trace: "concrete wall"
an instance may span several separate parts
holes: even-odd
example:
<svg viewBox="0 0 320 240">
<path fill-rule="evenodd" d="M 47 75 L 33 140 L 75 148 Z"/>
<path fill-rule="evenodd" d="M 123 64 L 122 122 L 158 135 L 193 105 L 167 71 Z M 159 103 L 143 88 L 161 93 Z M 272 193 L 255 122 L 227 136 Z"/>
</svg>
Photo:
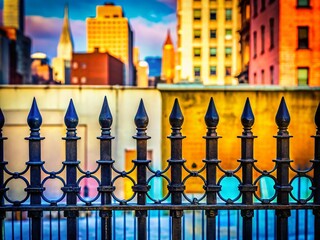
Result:
<svg viewBox="0 0 320 240">
<path fill-rule="evenodd" d="M 36 97 L 37 103 L 43 119 L 43 123 L 40 131 L 42 136 L 46 138 L 42 143 L 42 160 L 46 162 L 45 167 L 49 170 L 59 170 L 65 158 L 64 141 L 60 138 L 65 136 L 66 130 L 64 124 L 64 116 L 69 103 L 70 98 L 72 98 L 79 118 L 78 135 L 81 139 L 78 143 L 78 158 L 81 162 L 81 167 L 93 170 L 97 167 L 96 161 L 99 160 L 99 141 L 95 138 L 100 135 L 100 128 L 98 120 L 104 96 L 107 96 L 109 105 L 113 116 L 112 135 L 116 137 L 113 143 L 113 152 L 112 156 L 115 161 L 115 167 L 122 171 L 132 166 L 124 166 L 132 161 L 125 161 L 125 150 L 135 150 L 136 142 L 132 137 L 135 133 L 134 118 L 141 98 L 143 98 L 146 110 L 149 116 L 148 135 L 152 137 L 148 142 L 148 149 L 152 151 L 152 168 L 161 169 L 161 124 L 161 97 L 159 91 L 152 89 L 133 89 L 98 87 L 52 86 L 19 86 L 11 87 L 0 86 L 0 106 L 5 116 L 5 125 L 3 131 L 3 135 L 9 138 L 5 143 L 5 160 L 9 162 L 8 167 L 13 171 L 20 171 L 25 168 L 25 162 L 28 161 L 28 142 L 23 138 L 29 136 L 29 130 L 26 121 L 33 97 Z M 60 196 L 60 183 L 56 181 L 51 181 L 47 187 L 58 186 L 51 189 L 48 194 L 53 196 L 58 191 Z M 89 181 L 90 195 L 96 192 L 97 184 L 93 181 Z M 120 180 L 116 182 L 117 190 L 122 190 L 124 181 Z M 22 194 L 24 187 L 12 192 L 13 196 Z M 118 197 L 123 197 L 123 191 L 119 191 Z"/>
<path fill-rule="evenodd" d="M 183 158 L 187 160 L 186 165 L 190 170 L 193 163 L 197 165 L 196 169 L 200 169 L 203 165 L 202 161 L 205 157 L 205 140 L 201 137 L 206 135 L 206 127 L 204 118 L 210 98 L 213 97 L 220 118 L 217 130 L 218 134 L 223 137 L 219 141 L 218 148 L 219 158 L 222 162 L 221 165 L 226 169 L 234 169 L 240 164 L 236 161 L 241 157 L 241 141 L 236 137 L 242 134 L 243 129 L 240 121 L 246 98 L 249 97 L 255 118 L 255 122 L 253 126 L 253 134 L 259 137 L 254 140 L 254 156 L 258 161 L 257 166 L 263 169 L 271 170 L 275 164 L 271 161 L 276 158 L 276 141 L 273 137 L 277 132 L 277 127 L 275 123 L 275 118 L 282 95 L 286 101 L 291 118 L 289 129 L 289 133 L 294 136 L 290 141 L 290 156 L 294 161 L 294 165 L 300 165 L 304 167 L 310 164 L 309 162 L 313 157 L 314 141 L 310 136 L 315 134 L 316 128 L 314 122 L 314 116 L 320 100 L 320 89 L 302 88 L 283 88 L 243 87 L 239 86 L 235 87 L 211 87 L 213 88 L 198 86 L 180 86 L 159 85 L 162 97 L 163 114 L 162 123 L 162 131 L 163 143 L 162 141 L 163 166 L 167 165 L 166 160 L 170 158 L 170 141 L 165 139 L 171 132 L 168 118 L 169 118 L 175 97 L 178 98 L 182 112 L 184 116 L 184 123 L 182 127 L 182 133 L 187 137 L 183 141 Z M 204 191 L 198 187 L 203 185 L 202 181 L 199 181 L 191 177 L 188 181 L 187 191 Z"/>
<path fill-rule="evenodd" d="M 158 85 L 158 90 L 150 89 L 112 88 L 87 86 L 83 87 L 69 86 L 20 86 L 0 87 L 0 106 L 4 113 L 6 121 L 3 133 L 9 138 L 5 143 L 5 159 L 9 162 L 8 167 L 13 171 L 21 171 L 28 160 L 28 142 L 23 138 L 29 135 L 29 131 L 26 120 L 33 99 L 35 95 L 43 118 L 41 133 L 46 138 L 42 143 L 42 158 L 48 170 L 58 170 L 65 158 L 63 137 L 66 131 L 63 121 L 69 100 L 73 99 L 79 118 L 78 135 L 82 138 L 78 143 L 78 157 L 83 168 L 94 169 L 99 158 L 99 141 L 95 138 L 100 135 L 100 127 L 98 123 L 98 118 L 104 96 L 108 98 L 109 105 L 113 115 L 112 135 L 116 137 L 113 143 L 113 157 L 115 161 L 115 165 L 119 170 L 130 169 L 132 165 L 130 159 L 126 161 L 125 153 L 135 149 L 135 141 L 131 136 L 135 135 L 134 117 L 141 97 L 143 98 L 149 118 L 148 135 L 152 137 L 148 142 L 148 148 L 152 153 L 152 169 L 164 169 L 170 156 L 170 141 L 167 137 L 171 131 L 168 119 L 173 105 L 174 99 L 178 97 L 185 120 L 181 131 L 187 137 L 183 142 L 183 157 L 187 160 L 186 164 L 190 169 L 194 162 L 199 170 L 203 165 L 202 161 L 205 157 L 205 141 L 202 137 L 206 132 L 204 118 L 210 98 L 213 97 L 220 117 L 217 132 L 222 137 L 219 141 L 219 158 L 224 169 L 234 169 L 239 165 L 237 161 L 240 157 L 240 140 L 236 137 L 242 134 L 242 128 L 240 120 L 246 98 L 249 97 L 255 118 L 253 133 L 258 136 L 254 144 L 254 156 L 258 161 L 257 166 L 262 169 L 272 169 L 275 164 L 271 161 L 276 158 L 276 141 L 273 137 L 277 132 L 275 117 L 282 96 L 285 97 L 291 118 L 289 133 L 294 136 L 290 141 L 290 156 L 296 166 L 306 167 L 313 156 L 313 140 L 310 136 L 315 134 L 314 115 L 320 100 L 320 88 L 289 88 L 275 87 L 271 88 L 261 87 L 236 86 L 232 87 L 205 87 L 201 85 L 192 84 L 180 85 Z M 202 191 L 203 182 L 190 178 L 187 182 L 187 191 L 192 192 Z M 129 196 L 120 190 L 131 188 L 120 179 L 116 183 L 118 197 Z M 152 184 L 153 197 L 161 195 L 160 182 Z M 48 193 L 55 197 L 55 191 L 60 192 L 60 182 L 51 182 L 47 186 L 58 185 Z M 89 180 L 90 193 L 95 192 L 96 184 Z M 22 194 L 24 187 L 9 194 Z"/>
</svg>

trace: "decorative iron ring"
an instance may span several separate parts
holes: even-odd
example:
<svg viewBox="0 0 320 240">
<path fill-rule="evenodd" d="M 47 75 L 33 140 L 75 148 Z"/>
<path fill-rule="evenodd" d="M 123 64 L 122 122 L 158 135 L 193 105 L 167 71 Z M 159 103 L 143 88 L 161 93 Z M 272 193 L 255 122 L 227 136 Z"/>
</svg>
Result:
<svg viewBox="0 0 320 240">
<path fill-rule="evenodd" d="M 182 193 L 185 199 L 190 203 L 198 204 L 201 201 L 206 197 L 206 192 L 204 192 L 204 194 L 199 198 L 201 199 L 194 198 L 192 201 L 188 196 L 187 198 L 186 194 L 184 190 Z M 199 177 L 203 182 L 205 187 L 206 181 L 204 177 L 200 175 L 194 176 L 190 174 L 184 178 L 182 183 L 183 183 L 184 186 L 186 182 L 190 177 Z"/>
<path fill-rule="evenodd" d="M 228 204 L 232 204 L 236 202 L 238 200 L 239 200 L 242 194 L 239 190 L 239 194 L 236 198 L 232 199 L 226 199 L 222 197 L 220 192 L 222 191 L 220 191 L 219 190 L 218 195 L 222 201 L 223 201 Z M 226 174 L 224 175 L 218 180 L 217 185 L 220 185 L 222 188 L 221 182 L 224 178 L 229 177 Z M 241 180 L 237 175 L 233 175 L 230 177 L 234 177 L 239 181 L 239 185 L 238 186 L 242 184 Z"/>
<path fill-rule="evenodd" d="M 51 204 L 56 204 L 61 201 L 63 200 L 66 195 L 66 193 L 62 191 L 62 193 L 61 197 L 55 200 L 51 200 L 46 197 L 45 198 L 44 192 L 46 191 L 43 191 L 41 195 L 42 199 L 47 202 Z M 59 176 L 56 176 L 53 178 L 50 176 L 52 175 L 48 176 L 44 179 L 43 180 L 41 184 L 42 184 L 43 187 L 45 183 L 45 182 L 50 179 L 58 179 L 63 183 L 63 187 L 64 186 L 66 185 L 64 180 L 63 178 Z"/>
<path fill-rule="evenodd" d="M 100 192 L 98 191 L 96 192 L 98 192 L 96 196 L 93 198 L 89 200 L 87 200 L 82 197 L 81 197 L 80 193 L 77 193 L 77 195 L 80 200 L 81 201 L 88 205 L 91 205 L 91 203 L 97 200 L 100 196 Z M 82 179 L 87 178 L 93 178 L 98 184 L 99 187 L 100 185 L 101 184 L 99 180 L 96 176 L 92 176 L 88 177 L 85 175 L 79 178 L 77 182 L 77 186 L 81 186 L 79 185 Z"/>
<path fill-rule="evenodd" d="M 297 202 L 303 204 L 305 204 L 312 199 L 314 195 L 314 191 L 311 191 L 311 194 L 305 199 L 301 199 L 294 197 L 293 193 L 292 192 L 291 190 L 290 192 L 290 196 Z M 289 184 L 292 186 L 292 182 L 296 179 L 300 177 L 302 177 L 298 174 L 292 178 Z M 311 184 L 311 186 L 313 185 L 313 181 L 311 177 L 307 175 L 304 175 L 306 176 L 302 176 L 308 178 L 310 180 Z"/>
<path fill-rule="evenodd" d="M 26 191 L 25 190 L 26 194 L 25 198 L 24 198 L 20 201 L 13 201 L 7 196 L 7 192 L 11 189 L 6 187 L 9 182 L 13 179 L 20 179 L 24 181 L 26 185 L 27 188 L 29 186 L 29 182 L 28 181 L 25 177 L 21 176 L 15 177 L 12 176 L 6 180 L 4 184 L 4 187 L 2 188 L 6 189 L 6 190 L 3 196 L 4 196 L 5 199 L 9 202 L 15 205 L 20 205 L 20 204 L 25 202 L 29 197 L 30 194 Z"/>
<path fill-rule="evenodd" d="M 163 202 L 168 199 L 169 195 L 170 197 L 170 193 L 168 190 L 168 192 L 164 198 L 157 200 L 151 197 L 148 192 L 146 193 L 147 197 L 155 203 L 158 203 L 156 204 Z M 148 186 L 150 182 L 153 178 L 157 177 L 161 177 L 165 179 L 167 182 L 169 186 L 171 183 L 170 179 L 166 176 L 161 174 L 160 175 L 156 174 L 147 179 L 147 184 Z"/>
<path fill-rule="evenodd" d="M 267 199 L 263 199 L 261 198 L 257 195 L 257 191 L 254 192 L 254 195 L 257 200 L 264 204 L 267 204 L 272 202 L 277 196 L 277 192 L 276 189 L 274 194 L 271 198 Z M 270 175 L 261 175 L 257 177 L 253 184 L 254 185 L 256 186 L 258 182 L 262 177 L 266 177 L 271 178 L 276 184 L 277 180 L 274 176 Z"/>
<path fill-rule="evenodd" d="M 121 200 L 115 196 L 114 192 L 111 193 L 111 194 L 114 199 L 115 200 L 121 204 L 124 205 L 131 201 L 136 195 L 136 192 L 133 192 L 133 194 L 129 199 L 125 199 Z M 111 186 L 114 186 L 115 181 L 119 178 L 121 177 L 122 178 L 128 178 L 133 184 L 133 186 L 137 184 L 136 183 L 133 178 L 127 175 L 123 176 L 121 175 L 116 176 L 113 180 L 112 179 Z"/>
</svg>

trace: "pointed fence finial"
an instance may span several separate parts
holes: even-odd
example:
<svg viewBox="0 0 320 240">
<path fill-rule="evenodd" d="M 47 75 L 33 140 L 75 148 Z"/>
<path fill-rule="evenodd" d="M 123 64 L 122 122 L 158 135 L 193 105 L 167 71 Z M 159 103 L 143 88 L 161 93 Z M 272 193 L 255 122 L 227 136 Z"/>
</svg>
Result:
<svg viewBox="0 0 320 240">
<path fill-rule="evenodd" d="M 74 106 L 73 101 L 74 100 L 70 99 L 69 105 L 66 113 L 64 119 L 65 124 L 67 127 L 68 128 L 72 129 L 77 127 L 78 123 L 78 117 Z"/>
<path fill-rule="evenodd" d="M 101 127 L 101 129 L 108 129 L 110 130 L 113 120 L 113 119 L 108 103 L 106 96 L 105 95 L 103 103 L 99 117 L 99 123 Z"/>
<path fill-rule="evenodd" d="M 318 131 L 320 135 L 320 101 L 319 103 L 316 111 L 315 118 L 314 120 L 318 130 Z"/>
<path fill-rule="evenodd" d="M 278 126 L 279 130 L 283 130 L 286 131 L 286 130 L 289 125 L 290 121 L 290 116 L 287 107 L 284 97 L 282 97 L 278 110 L 278 111 L 275 118 L 277 126 Z"/>
<path fill-rule="evenodd" d="M 211 96 L 210 100 L 205 117 L 205 122 L 207 127 L 210 128 L 216 128 L 219 122 L 219 116 L 216 109 L 213 98 Z"/>
<path fill-rule="evenodd" d="M 249 97 L 248 99 L 247 97 L 245 104 L 242 114 L 241 118 L 241 122 L 244 128 L 244 130 L 251 130 L 252 125 L 253 126 L 255 118 L 254 117 L 250 103 Z"/>
<path fill-rule="evenodd" d="M 139 129 L 146 129 L 147 126 L 149 121 L 148 115 L 147 115 L 144 104 L 142 99 L 141 98 L 137 112 L 134 119 L 135 124 L 138 130 Z"/>
<path fill-rule="evenodd" d="M 184 118 L 181 111 L 179 103 L 177 97 L 174 102 L 174 105 L 171 112 L 169 119 L 170 124 L 172 127 L 172 129 L 181 129 L 181 127 L 184 121 Z"/>
<path fill-rule="evenodd" d="M 5 121 L 4 115 L 1 108 L 0 109 L 0 129 L 2 129 L 4 125 Z"/>
<path fill-rule="evenodd" d="M 31 108 L 27 118 L 27 122 L 31 130 L 38 130 L 39 132 L 39 129 L 42 123 L 42 117 L 39 111 L 36 100 L 34 97 L 33 100 Z"/>
</svg>

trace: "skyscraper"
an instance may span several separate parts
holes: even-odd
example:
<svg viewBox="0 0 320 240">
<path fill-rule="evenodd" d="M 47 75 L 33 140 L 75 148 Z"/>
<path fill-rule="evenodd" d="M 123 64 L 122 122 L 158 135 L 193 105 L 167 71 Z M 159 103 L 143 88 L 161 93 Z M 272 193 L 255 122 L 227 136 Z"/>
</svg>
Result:
<svg viewBox="0 0 320 240">
<path fill-rule="evenodd" d="M 30 70 L 31 62 L 31 56 L 30 58 L 31 50 L 31 39 L 24 35 L 24 0 L 4 0 L 3 19 L 3 23 L 4 27 L 10 34 L 10 38 L 15 44 L 15 55 L 16 55 L 12 61 L 15 61 L 12 68 L 15 67 L 15 74 L 11 74 L 12 79 L 9 80 L 10 83 L 29 84 L 31 83 L 31 68 Z"/>
<path fill-rule="evenodd" d="M 4 0 L 3 17 L 3 22 L 4 26 L 8 27 L 12 27 L 16 29 L 21 31 L 22 35 L 24 32 L 24 0 Z"/>
<path fill-rule="evenodd" d="M 100 52 L 107 52 L 119 59 L 125 64 L 125 85 L 133 85 L 133 33 L 130 26 L 128 19 L 124 17 L 123 13 L 122 8 L 111 3 L 107 3 L 102 6 L 97 6 L 96 11 L 96 17 L 86 19 L 87 37 L 87 52 L 94 52 L 96 49 Z"/>
<path fill-rule="evenodd" d="M 162 61 L 161 78 L 168 83 L 173 83 L 174 78 L 175 64 L 175 53 L 173 44 L 171 39 L 170 32 L 169 30 L 168 30 L 165 42 L 164 42 L 162 50 Z"/>
<path fill-rule="evenodd" d="M 57 48 L 57 57 L 52 60 L 53 70 L 53 76 L 54 80 L 63 83 L 69 84 L 70 82 L 70 71 L 73 49 L 74 47 L 72 35 L 69 20 L 69 12 L 68 5 L 65 5 L 64 12 L 64 17 L 62 29 L 59 41 Z"/>
<path fill-rule="evenodd" d="M 250 43 L 249 84 L 271 84 L 287 86 L 320 86 L 320 0 L 306 0 L 284 1 L 279 0 L 265 1 L 261 1 L 251 0 Z"/>
<path fill-rule="evenodd" d="M 238 48 L 239 37 L 237 32 L 238 28 L 238 0 L 177 0 L 177 31 L 178 35 L 177 52 L 176 81 L 202 82 L 204 84 L 237 84 L 235 76 L 239 70 L 238 64 L 240 56 Z"/>
</svg>

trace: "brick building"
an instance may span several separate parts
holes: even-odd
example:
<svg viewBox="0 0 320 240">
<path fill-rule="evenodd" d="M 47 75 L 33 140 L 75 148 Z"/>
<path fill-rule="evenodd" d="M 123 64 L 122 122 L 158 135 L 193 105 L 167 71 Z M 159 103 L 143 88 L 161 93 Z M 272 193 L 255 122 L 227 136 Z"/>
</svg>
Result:
<svg viewBox="0 0 320 240">
<path fill-rule="evenodd" d="M 92 53 L 73 53 L 72 59 L 71 70 L 71 84 L 89 85 L 123 85 L 124 71 L 124 64 L 118 59 L 107 53 L 94 52 Z"/>
<path fill-rule="evenodd" d="M 250 5 L 251 10 L 250 33 L 250 51 L 249 84 L 277 84 L 285 86 L 304 86 L 302 85 L 316 86 L 320 86 L 320 0 L 251 0 Z"/>
</svg>

